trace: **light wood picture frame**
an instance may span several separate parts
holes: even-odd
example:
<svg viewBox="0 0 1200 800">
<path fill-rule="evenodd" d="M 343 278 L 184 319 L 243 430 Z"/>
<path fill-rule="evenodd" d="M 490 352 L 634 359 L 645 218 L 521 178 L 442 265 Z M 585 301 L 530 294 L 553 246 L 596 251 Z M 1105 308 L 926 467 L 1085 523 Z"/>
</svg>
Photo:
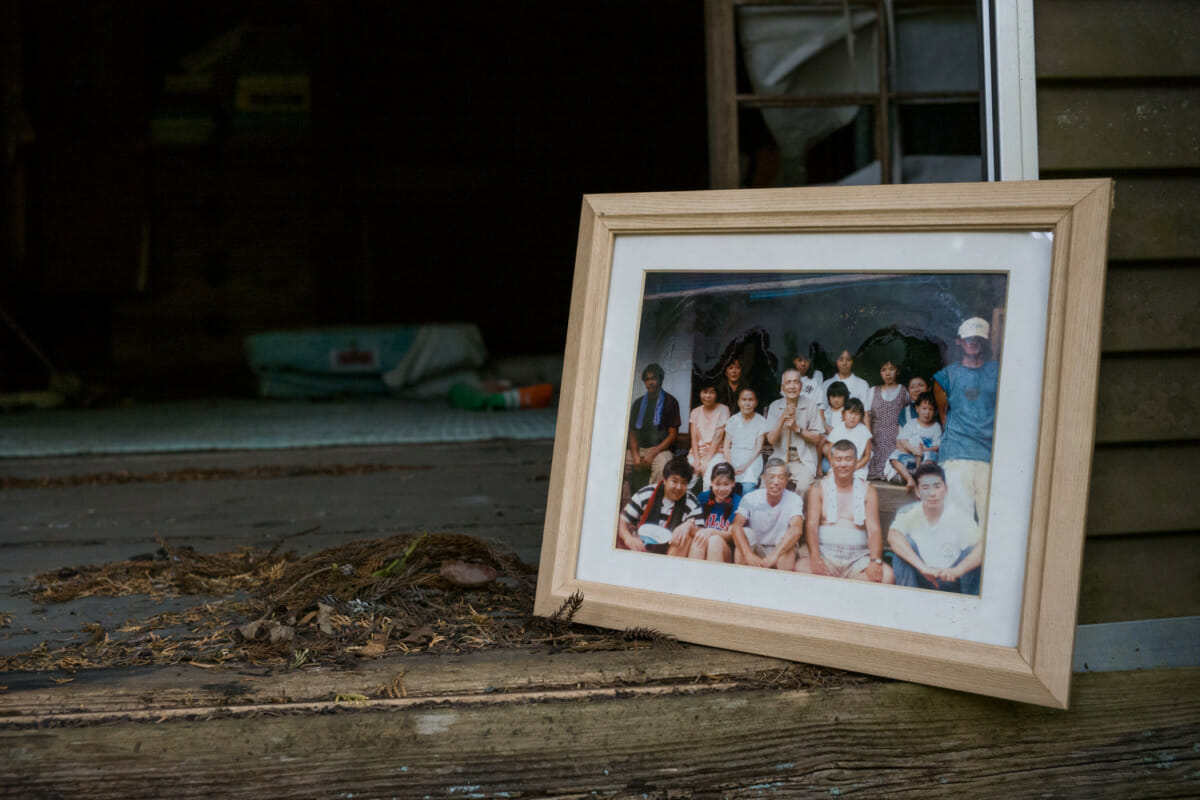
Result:
<svg viewBox="0 0 1200 800">
<path fill-rule="evenodd" d="M 550 617 L 576 592 L 583 596 L 573 621 L 610 628 L 646 627 L 689 641 L 1056 707 L 1067 708 L 1094 428 L 1111 180 L 1085 180 L 597 195 L 584 197 L 535 612 Z M 616 530 L 631 404 L 641 393 L 648 276 L 689 277 L 692 272 L 717 285 L 739 275 L 840 276 L 847 282 L 914 281 L 921 276 L 1000 275 L 1005 301 L 988 314 L 1003 362 L 1000 366 L 989 509 L 980 520 L 986 543 L 982 594 L 974 597 L 617 549 Z M 680 342 L 699 335 L 694 320 L 672 333 Z M 678 386 L 690 403 L 695 388 Z M 795 306 L 798 318 L 817 306 Z"/>
</svg>

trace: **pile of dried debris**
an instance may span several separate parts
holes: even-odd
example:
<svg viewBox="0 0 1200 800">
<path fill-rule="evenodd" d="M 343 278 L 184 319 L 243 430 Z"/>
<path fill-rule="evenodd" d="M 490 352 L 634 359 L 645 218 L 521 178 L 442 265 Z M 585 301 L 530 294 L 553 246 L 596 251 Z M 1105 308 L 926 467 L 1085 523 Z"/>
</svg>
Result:
<svg viewBox="0 0 1200 800">
<path fill-rule="evenodd" d="M 231 552 L 206 554 L 161 543 L 160 553 L 100 566 L 69 569 L 39 575 L 30 590 L 40 603 L 60 603 L 83 597 L 146 594 L 153 596 L 204 595 L 229 598 L 126 623 L 113 631 L 94 623 L 84 626 L 91 639 L 52 650 L 45 643 L 28 651 L 0 659 L 0 670 L 76 669 L 189 662 L 198 666 L 257 664 L 294 667 L 315 663 L 339 663 L 391 653 L 456 653 L 492 647 L 541 647 L 575 650 L 645 647 L 656 641 L 673 646 L 673 640 L 649 630 L 607 631 L 570 624 L 581 598 L 573 598 L 550 620 L 531 616 L 537 571 L 507 550 L 474 537 L 446 534 L 412 534 L 348 543 L 301 558 L 271 550 L 243 548 Z"/>
</svg>

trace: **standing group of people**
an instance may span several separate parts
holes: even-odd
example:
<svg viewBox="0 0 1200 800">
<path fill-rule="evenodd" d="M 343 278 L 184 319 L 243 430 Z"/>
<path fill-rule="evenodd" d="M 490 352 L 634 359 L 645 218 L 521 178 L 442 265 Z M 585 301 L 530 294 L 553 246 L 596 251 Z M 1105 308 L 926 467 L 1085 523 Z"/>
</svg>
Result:
<svg viewBox="0 0 1200 800">
<path fill-rule="evenodd" d="M 685 456 L 674 454 L 682 417 L 678 401 L 662 389 L 663 369 L 652 363 L 641 372 L 646 391 L 631 407 L 625 474 L 633 491 L 618 520 L 618 548 L 973 594 L 979 594 L 999 365 L 989 354 L 989 323 L 977 317 L 963 321 L 956 334 L 961 357 L 928 378 L 912 376 L 902 385 L 899 366 L 888 360 L 881 365 L 880 384 L 873 387 L 852 372 L 854 356 L 848 349 L 838 354 L 836 374 L 826 380 L 805 355 L 797 355 L 780 380 L 780 397 L 769 404 L 763 416 L 755 389 L 741 385 L 741 364 L 733 358 L 719 380 L 699 386 L 700 404 L 689 414 L 689 447 Z M 881 531 L 877 494 L 872 479 L 905 484 L 919 501 L 899 510 L 887 531 Z"/>
</svg>

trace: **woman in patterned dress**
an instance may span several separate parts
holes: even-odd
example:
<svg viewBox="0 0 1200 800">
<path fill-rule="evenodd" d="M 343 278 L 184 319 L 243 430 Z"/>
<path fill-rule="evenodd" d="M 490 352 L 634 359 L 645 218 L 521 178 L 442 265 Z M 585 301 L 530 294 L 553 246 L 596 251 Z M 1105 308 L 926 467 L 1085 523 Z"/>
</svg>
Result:
<svg viewBox="0 0 1200 800">
<path fill-rule="evenodd" d="M 899 417 L 902 410 L 909 405 L 910 400 L 906 389 L 898 382 L 899 370 L 895 363 L 889 360 L 882 364 L 880 371 L 883 384 L 872 388 L 870 395 L 870 405 L 868 409 L 868 422 L 874 441 L 872 453 L 868 468 L 868 478 L 882 480 L 890 452 L 894 451 L 899 427 Z"/>
</svg>

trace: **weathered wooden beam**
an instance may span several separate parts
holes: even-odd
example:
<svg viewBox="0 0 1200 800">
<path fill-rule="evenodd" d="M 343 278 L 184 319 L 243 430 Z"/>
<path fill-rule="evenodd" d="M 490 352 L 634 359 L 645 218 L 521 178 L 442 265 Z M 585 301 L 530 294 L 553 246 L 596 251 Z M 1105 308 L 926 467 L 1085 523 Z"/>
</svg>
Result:
<svg viewBox="0 0 1200 800">
<path fill-rule="evenodd" d="M 1200 35 L 1200 5 L 1192 0 L 1040 0 L 1033 4 L 1036 64 L 1038 79 L 1191 77 L 1200 74 L 1200 50 L 1195 45 Z"/>
<path fill-rule="evenodd" d="M 0 730 L 0 795 L 7 797 L 86 796 L 93 798 L 163 797 L 460 796 L 764 797 L 861 795 L 899 797 L 961 797 L 967 785 L 974 796 L 1073 796 L 1129 798 L 1179 796 L 1194 792 L 1200 757 L 1194 746 L 1200 732 L 1200 668 L 1077 675 L 1069 713 L 902 683 L 876 682 L 829 691 L 759 690 L 618 697 L 609 689 L 575 701 L 527 694 L 507 703 L 388 708 L 385 702 L 355 713 L 343 707 L 336 713 L 135 722 L 78 727 Z"/>
<path fill-rule="evenodd" d="M 1200 109 L 1194 88 L 1164 87 L 1151 88 L 1105 87 L 1048 87 L 1037 90 L 1039 166 L 1042 171 L 1181 168 L 1200 167 Z"/>
<path fill-rule="evenodd" d="M 487 696 L 575 689 L 674 685 L 683 686 L 784 668 L 791 662 L 731 651 L 683 644 L 677 649 L 650 648 L 625 651 L 555 653 L 508 649 L 487 650 L 457 656 L 417 654 L 360 661 L 353 670 L 336 667 L 276 671 L 251 667 L 240 669 L 203 669 L 188 665 L 79 671 L 67 683 L 59 673 L 11 673 L 2 679 L 8 690 L 0 693 L 0 723 L 21 719 L 29 721 L 83 715 L 90 717 L 138 713 L 152 717 L 170 709 L 225 708 L 265 705 L 331 702 L 338 696 L 359 695 L 380 700 L 380 689 L 400 677 L 394 691 L 414 701 L 457 696 Z"/>
</svg>

